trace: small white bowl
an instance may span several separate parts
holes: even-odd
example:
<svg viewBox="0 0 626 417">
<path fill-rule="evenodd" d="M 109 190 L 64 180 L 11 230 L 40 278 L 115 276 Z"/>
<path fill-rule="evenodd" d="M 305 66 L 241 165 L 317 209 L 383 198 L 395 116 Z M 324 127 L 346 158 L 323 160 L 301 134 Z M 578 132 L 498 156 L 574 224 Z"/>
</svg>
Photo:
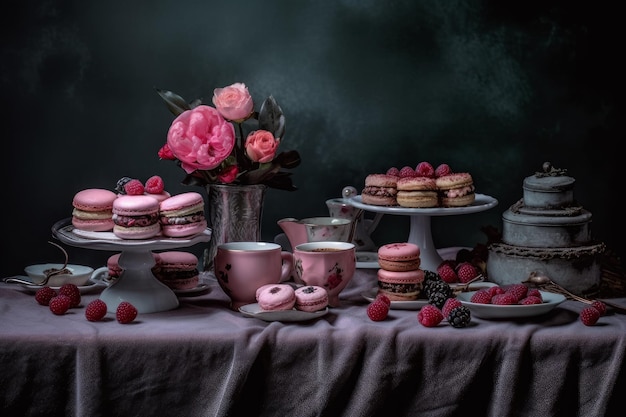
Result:
<svg viewBox="0 0 626 417">
<path fill-rule="evenodd" d="M 88 266 L 69 264 L 65 267 L 72 273 L 69 274 L 65 273 L 51 276 L 46 285 L 53 287 L 59 287 L 67 283 L 72 283 L 78 286 L 84 286 L 89 280 L 94 272 L 94 269 Z M 51 263 L 26 266 L 25 271 L 34 284 L 37 284 L 41 282 L 45 279 L 45 272 L 51 269 L 62 269 L 65 264 Z"/>
</svg>

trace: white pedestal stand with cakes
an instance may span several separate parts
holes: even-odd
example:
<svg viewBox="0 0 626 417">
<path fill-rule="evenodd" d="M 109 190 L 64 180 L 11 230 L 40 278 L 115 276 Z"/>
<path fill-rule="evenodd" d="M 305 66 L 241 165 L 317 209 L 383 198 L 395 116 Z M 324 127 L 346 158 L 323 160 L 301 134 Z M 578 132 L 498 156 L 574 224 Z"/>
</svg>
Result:
<svg viewBox="0 0 626 417">
<path fill-rule="evenodd" d="M 421 268 L 425 270 L 436 271 L 443 260 L 434 245 L 431 230 L 431 216 L 447 216 L 468 214 L 480 212 L 487 210 L 496 206 L 499 202 L 494 198 L 487 195 L 476 193 L 475 200 L 471 205 L 462 207 L 411 208 L 396 206 L 377 206 L 362 203 L 361 195 L 351 197 L 351 205 L 358 208 L 369 211 L 387 214 L 410 216 L 410 231 L 407 242 L 414 243 L 420 247 Z"/>
<path fill-rule="evenodd" d="M 72 225 L 71 219 L 65 219 L 54 224 L 52 230 L 53 235 L 62 242 L 69 245 L 83 248 L 101 250 L 121 252 L 119 264 L 123 271 L 119 278 L 104 290 L 99 298 L 106 303 L 109 312 L 115 312 L 120 302 L 127 301 L 134 305 L 140 313 L 150 313 L 170 310 L 179 307 L 179 302 L 177 296 L 170 288 L 160 282 L 153 274 L 151 269 L 155 264 L 152 250 L 169 250 L 177 248 L 192 246 L 201 242 L 208 242 L 211 238 L 211 229 L 207 228 L 203 233 L 187 238 L 168 238 L 160 236 L 145 240 L 125 240 L 118 238 L 111 232 L 89 232 L 75 229 Z"/>
</svg>

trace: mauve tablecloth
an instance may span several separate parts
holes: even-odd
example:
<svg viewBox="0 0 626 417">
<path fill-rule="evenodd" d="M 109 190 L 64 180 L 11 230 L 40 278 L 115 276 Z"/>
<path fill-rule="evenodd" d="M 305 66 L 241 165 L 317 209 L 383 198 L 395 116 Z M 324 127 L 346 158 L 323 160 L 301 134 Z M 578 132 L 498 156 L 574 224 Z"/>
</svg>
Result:
<svg viewBox="0 0 626 417">
<path fill-rule="evenodd" d="M 621 416 L 626 408 L 626 316 L 618 313 L 601 318 L 598 324 L 587 328 L 577 319 L 583 304 L 567 301 L 545 316 L 521 320 L 489 321 L 473 317 L 471 326 L 460 330 L 443 323 L 434 329 L 421 326 L 416 319 L 417 311 L 392 310 L 384 322 L 373 322 L 367 318 L 363 292 L 375 286 L 376 270 L 359 270 L 342 295 L 342 305 L 317 320 L 297 323 L 266 322 L 229 310 L 225 296 L 215 282 L 206 295 L 182 298 L 180 307 L 171 311 L 140 315 L 134 323 L 122 326 L 109 316 L 106 321 L 93 323 L 85 319 L 83 306 L 59 317 L 36 303 L 32 294 L 15 285 L 0 284 L 0 373 L 2 416 L 233 416 L 248 415 L 273 416 L 492 416 Z M 97 297 L 98 293 L 84 295 L 82 306 Z"/>
</svg>

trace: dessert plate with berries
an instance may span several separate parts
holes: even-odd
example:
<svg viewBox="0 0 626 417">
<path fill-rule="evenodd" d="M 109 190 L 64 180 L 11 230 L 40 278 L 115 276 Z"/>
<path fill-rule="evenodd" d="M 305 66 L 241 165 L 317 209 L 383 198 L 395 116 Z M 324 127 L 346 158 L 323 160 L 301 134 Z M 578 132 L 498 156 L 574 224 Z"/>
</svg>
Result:
<svg viewBox="0 0 626 417">
<path fill-rule="evenodd" d="M 538 316 L 549 312 L 567 299 L 564 295 L 539 290 L 542 302 L 535 304 L 498 304 L 475 302 L 471 302 L 472 298 L 478 291 L 461 292 L 456 297 L 461 303 L 469 308 L 472 316 L 484 319 L 511 319 Z"/>
</svg>

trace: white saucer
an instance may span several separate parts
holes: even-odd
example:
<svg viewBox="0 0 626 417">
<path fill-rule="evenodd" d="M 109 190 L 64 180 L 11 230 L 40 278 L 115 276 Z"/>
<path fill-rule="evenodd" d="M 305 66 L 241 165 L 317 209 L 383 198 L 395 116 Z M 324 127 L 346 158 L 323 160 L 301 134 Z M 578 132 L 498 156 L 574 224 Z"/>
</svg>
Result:
<svg viewBox="0 0 626 417">
<path fill-rule="evenodd" d="M 188 297 L 201 295 L 209 291 L 211 287 L 206 283 L 200 283 L 195 287 L 187 289 L 174 289 L 172 290 L 176 295 Z"/>
<path fill-rule="evenodd" d="M 244 316 L 249 317 L 258 318 L 265 321 L 297 322 L 310 320 L 321 317 L 327 314 L 329 310 L 328 307 L 322 310 L 314 312 L 306 312 L 294 309 L 278 311 L 268 311 L 262 310 L 258 303 L 244 305 L 238 309 Z"/>
<path fill-rule="evenodd" d="M 83 286 L 77 286 L 81 294 L 85 294 L 97 291 L 98 290 L 102 290 L 108 286 L 101 281 L 95 282 L 90 280 Z M 34 293 L 35 292 L 43 287 L 38 285 L 18 284 Z M 16 276 L 16 278 L 29 281 L 31 278 L 24 276 Z M 51 288 L 57 291 L 61 288 L 56 286 L 51 286 Z"/>
<path fill-rule="evenodd" d="M 377 252 L 356 252 L 356 267 L 360 269 L 376 269 L 380 268 L 378 261 L 378 256 Z"/>
</svg>

